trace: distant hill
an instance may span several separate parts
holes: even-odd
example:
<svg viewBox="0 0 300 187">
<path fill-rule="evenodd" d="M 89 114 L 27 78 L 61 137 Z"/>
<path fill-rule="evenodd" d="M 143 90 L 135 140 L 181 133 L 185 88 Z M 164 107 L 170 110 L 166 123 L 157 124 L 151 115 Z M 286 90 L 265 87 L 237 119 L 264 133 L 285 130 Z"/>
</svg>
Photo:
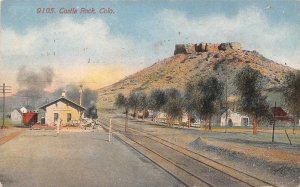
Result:
<svg viewBox="0 0 300 187">
<path fill-rule="evenodd" d="M 149 94 L 152 89 L 159 88 L 164 89 L 173 87 L 183 91 L 187 82 L 192 81 L 200 77 L 204 77 L 212 75 L 216 76 L 225 83 L 227 80 L 228 90 L 228 96 L 235 96 L 235 91 L 233 81 L 235 74 L 245 66 L 249 66 L 261 72 L 263 76 L 263 82 L 266 93 L 278 92 L 281 83 L 286 73 L 295 69 L 278 63 L 264 57 L 256 51 L 252 51 L 242 50 L 240 43 L 233 43 L 211 44 L 201 43 L 199 44 L 183 44 L 175 46 L 174 56 L 172 56 L 161 61 L 155 63 L 151 66 L 129 76 L 109 86 L 99 89 L 99 101 L 101 106 L 106 107 L 112 107 L 117 94 L 121 93 L 128 95 L 133 91 L 140 91 L 142 90 Z M 277 100 L 278 96 L 271 94 L 270 97 Z"/>
</svg>

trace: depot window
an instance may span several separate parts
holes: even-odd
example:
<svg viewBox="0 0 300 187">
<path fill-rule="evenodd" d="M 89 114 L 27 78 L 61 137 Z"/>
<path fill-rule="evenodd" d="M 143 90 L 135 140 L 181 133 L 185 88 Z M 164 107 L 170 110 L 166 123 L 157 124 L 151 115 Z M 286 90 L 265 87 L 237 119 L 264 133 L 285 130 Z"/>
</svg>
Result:
<svg viewBox="0 0 300 187">
<path fill-rule="evenodd" d="M 72 116 L 71 113 L 67 113 L 67 122 L 71 121 L 72 120 Z"/>
</svg>

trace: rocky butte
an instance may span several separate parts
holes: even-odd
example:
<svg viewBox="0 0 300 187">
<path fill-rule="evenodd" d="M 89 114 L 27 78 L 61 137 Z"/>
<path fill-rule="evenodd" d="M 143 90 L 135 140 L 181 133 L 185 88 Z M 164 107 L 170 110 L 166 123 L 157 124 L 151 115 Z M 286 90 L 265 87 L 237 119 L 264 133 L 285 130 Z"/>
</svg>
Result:
<svg viewBox="0 0 300 187">
<path fill-rule="evenodd" d="M 122 93 L 128 96 L 131 92 L 138 91 L 143 91 L 148 94 L 154 89 L 161 88 L 159 89 L 177 88 L 183 93 L 187 83 L 200 78 L 210 76 L 215 76 L 219 79 L 227 82 L 228 98 L 236 99 L 234 81 L 236 73 L 240 71 L 243 68 L 248 66 L 259 71 L 263 77 L 264 90 L 272 102 L 276 100 L 278 105 L 280 94 L 280 88 L 285 76 L 289 72 L 294 70 L 286 65 L 283 65 L 266 58 L 255 50 L 251 51 L 243 49 L 240 43 L 234 42 L 228 42 L 224 43 L 213 44 L 209 43 L 177 44 L 173 55 L 157 62 L 148 67 L 128 76 L 121 80 L 109 86 L 99 89 L 99 100 L 101 104 L 101 107 L 112 107 L 117 94 Z"/>
<path fill-rule="evenodd" d="M 208 43 L 190 44 L 176 44 L 175 47 L 174 55 L 179 54 L 190 54 L 198 52 L 214 52 L 230 50 L 241 50 L 241 44 L 237 42 L 229 42 L 227 43 L 216 44 Z"/>
</svg>

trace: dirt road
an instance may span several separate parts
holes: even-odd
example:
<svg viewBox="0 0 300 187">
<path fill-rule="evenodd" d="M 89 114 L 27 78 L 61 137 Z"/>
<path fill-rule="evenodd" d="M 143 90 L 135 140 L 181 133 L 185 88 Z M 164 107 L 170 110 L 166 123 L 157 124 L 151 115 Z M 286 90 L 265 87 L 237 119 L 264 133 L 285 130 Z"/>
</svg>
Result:
<svg viewBox="0 0 300 187">
<path fill-rule="evenodd" d="M 39 131 L 29 131 L 0 146 L 0 181 L 4 187 L 16 187 L 20 186 L 24 187 L 47 186 L 61 186 L 65 187 L 70 186 L 74 187 L 79 186 L 183 186 L 180 182 L 145 157 L 121 142 L 115 139 L 111 142 L 107 142 L 107 135 L 104 131 L 84 132 L 61 132 L 58 137 L 55 131 L 50 130 L 46 131 L 41 130 Z"/>
</svg>

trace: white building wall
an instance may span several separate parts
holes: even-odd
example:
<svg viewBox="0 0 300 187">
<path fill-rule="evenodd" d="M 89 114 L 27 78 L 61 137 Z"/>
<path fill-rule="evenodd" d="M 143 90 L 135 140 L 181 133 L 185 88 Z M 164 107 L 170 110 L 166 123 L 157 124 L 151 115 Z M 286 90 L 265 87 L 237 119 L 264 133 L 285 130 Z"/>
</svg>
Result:
<svg viewBox="0 0 300 187">
<path fill-rule="evenodd" d="M 229 109 L 227 112 L 227 121 L 229 121 L 229 119 L 231 119 L 233 124 L 233 126 L 242 126 L 242 119 L 244 118 L 248 119 L 248 126 L 249 124 L 249 117 L 241 115 L 232 111 Z M 221 124 L 219 125 L 224 126 L 225 126 L 226 118 L 226 112 L 224 112 L 221 116 Z M 228 122 L 227 123 L 228 126 Z"/>
<path fill-rule="evenodd" d="M 11 120 L 15 123 L 22 123 L 22 116 L 15 108 L 15 110 L 11 112 Z"/>
<path fill-rule="evenodd" d="M 159 112 L 155 118 L 154 121 L 159 122 L 165 122 L 167 118 L 167 117 L 166 113 L 162 112 Z"/>
</svg>

